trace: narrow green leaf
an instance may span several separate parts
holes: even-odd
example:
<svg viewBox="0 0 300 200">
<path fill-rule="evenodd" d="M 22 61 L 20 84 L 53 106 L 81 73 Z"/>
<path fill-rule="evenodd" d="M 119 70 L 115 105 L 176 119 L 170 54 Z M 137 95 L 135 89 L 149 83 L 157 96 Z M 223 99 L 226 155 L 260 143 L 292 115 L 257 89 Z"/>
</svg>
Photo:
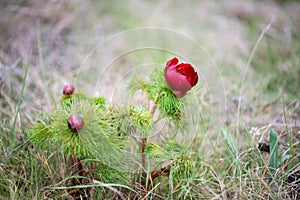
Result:
<svg viewBox="0 0 300 200">
<path fill-rule="evenodd" d="M 238 147 L 234 139 L 233 138 L 231 133 L 226 131 L 224 128 L 222 131 L 224 138 L 225 139 L 227 143 L 230 148 L 231 152 L 234 157 L 232 158 L 235 159 L 239 154 Z"/>
<path fill-rule="evenodd" d="M 270 167 L 270 171 L 273 172 L 277 169 L 278 165 L 278 141 L 277 141 L 278 139 L 277 134 L 275 130 L 271 129 L 270 134 L 270 163 L 269 162 Z"/>
<path fill-rule="evenodd" d="M 27 79 L 27 76 L 29 68 L 30 62 L 30 58 L 31 54 L 30 53 L 28 60 L 28 61 L 25 67 L 25 69 L 26 67 L 24 76 L 23 80 L 22 87 L 19 97 L 19 100 L 18 101 L 16 110 L 13 123 L 12 132 L 12 142 L 13 140 L 12 144 L 15 144 L 16 136 L 15 130 L 16 126 L 17 118 L 20 111 L 20 106 L 23 100 L 23 94 Z"/>
<path fill-rule="evenodd" d="M 280 165 L 285 161 L 293 157 L 293 156 L 289 154 L 290 155 L 285 155 L 281 157 L 282 158 L 278 161 L 278 165 Z"/>
<path fill-rule="evenodd" d="M 239 150 L 238 146 L 231 133 L 230 132 L 223 129 L 222 132 L 227 145 L 226 144 L 226 148 L 230 155 L 232 160 L 235 164 L 236 168 L 236 174 L 240 176 L 243 166 L 239 157 Z"/>
</svg>

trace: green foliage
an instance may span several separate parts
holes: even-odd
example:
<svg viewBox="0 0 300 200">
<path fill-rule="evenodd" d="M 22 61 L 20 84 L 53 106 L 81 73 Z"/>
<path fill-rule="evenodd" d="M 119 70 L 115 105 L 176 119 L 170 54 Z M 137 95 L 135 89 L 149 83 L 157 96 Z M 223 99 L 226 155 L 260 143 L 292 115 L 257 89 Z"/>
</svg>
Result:
<svg viewBox="0 0 300 200">
<path fill-rule="evenodd" d="M 187 127 L 182 118 L 182 113 L 184 106 L 183 100 L 175 97 L 164 81 L 164 70 L 157 68 L 150 74 L 150 83 L 147 83 L 141 79 L 137 78 L 131 82 L 130 87 L 131 91 L 141 90 L 145 91 L 149 99 L 153 101 L 153 108 L 147 109 L 142 106 L 136 106 L 130 105 L 126 107 L 115 105 L 111 106 L 107 105 L 104 97 L 91 98 L 79 92 L 63 97 L 58 108 L 53 113 L 31 127 L 29 131 L 30 140 L 37 146 L 45 148 L 56 144 L 61 149 L 63 154 L 75 157 L 81 159 L 90 159 L 99 161 L 95 166 L 102 182 L 117 182 L 124 185 L 128 185 L 130 178 L 129 173 L 130 167 L 136 163 L 131 161 L 126 154 L 132 137 L 139 141 L 142 138 L 148 138 L 151 132 L 154 128 L 154 123 L 153 119 L 156 108 L 160 111 L 158 119 L 165 118 L 174 123 L 176 127 L 171 123 L 169 129 L 172 133 L 170 139 L 166 140 L 163 146 L 159 146 L 149 141 L 145 143 L 145 151 L 142 155 L 152 159 L 158 164 L 168 163 L 167 167 L 172 170 L 163 171 L 157 171 L 169 175 L 169 179 L 176 184 L 177 190 L 182 184 L 187 185 L 187 181 L 191 176 L 195 167 L 192 159 L 187 154 L 187 148 L 174 140 L 178 132 L 184 131 Z M 68 126 L 68 118 L 75 114 L 79 115 L 83 120 L 83 127 L 77 132 L 73 132 Z"/>
<path fill-rule="evenodd" d="M 270 167 L 270 171 L 273 172 L 277 169 L 278 165 L 278 140 L 276 131 L 275 131 L 272 129 L 271 128 L 270 135 L 270 164 L 269 162 Z"/>
<path fill-rule="evenodd" d="M 125 173 L 124 171 L 120 172 L 122 171 L 116 169 L 112 167 L 110 167 L 106 165 L 100 164 L 97 169 L 98 173 L 99 174 L 102 181 L 102 182 L 107 183 L 117 183 L 125 185 L 128 185 L 130 180 L 130 178 L 129 173 Z"/>
<path fill-rule="evenodd" d="M 171 166 L 173 182 L 176 182 L 177 184 L 188 180 L 193 174 L 195 170 L 195 168 L 194 163 L 192 159 L 188 157 L 181 157 L 173 161 Z"/>
<path fill-rule="evenodd" d="M 148 95 L 149 99 L 153 100 L 155 104 L 157 104 L 162 116 L 167 117 L 174 122 L 178 127 L 182 116 L 184 100 L 176 98 L 173 94 L 171 89 L 166 85 L 164 77 L 164 69 L 162 68 L 154 68 L 150 75 L 150 79 L 149 83 L 145 82 L 144 80 L 139 77 L 135 76 L 132 80 L 128 87 L 131 91 L 131 92 L 135 92 L 137 90 L 141 90 L 145 91 Z"/>
<path fill-rule="evenodd" d="M 168 88 L 162 88 L 159 96 L 157 99 L 157 103 L 160 110 L 163 116 L 166 116 L 171 118 L 171 120 L 173 120 L 178 127 L 181 119 L 181 118 L 183 107 L 182 102 L 177 98 L 173 95 L 172 91 Z"/>
<path fill-rule="evenodd" d="M 186 155 L 186 147 L 185 147 L 181 144 L 175 141 L 171 140 L 167 140 L 164 145 L 162 147 L 156 144 L 150 142 L 146 145 L 145 152 L 149 157 L 153 159 L 157 162 L 162 162 L 168 160 L 170 161 L 175 160 L 185 155 Z"/>
<path fill-rule="evenodd" d="M 154 100 L 158 105 L 158 107 L 161 112 L 163 116 L 169 117 L 173 120 L 178 123 L 181 117 L 182 110 L 183 108 L 182 103 L 179 99 L 174 96 L 172 91 L 171 90 L 166 84 L 164 78 L 164 69 L 156 68 L 155 68 L 150 75 L 150 84 L 148 88 L 146 88 L 146 91 L 150 97 L 150 99 Z"/>
<path fill-rule="evenodd" d="M 142 107 L 138 107 L 130 106 L 128 108 L 124 107 L 122 107 L 112 108 L 111 111 L 110 116 L 111 124 L 117 131 L 117 135 L 120 136 L 129 136 L 144 137 L 148 137 L 149 134 L 153 127 L 153 122 L 151 114 Z"/>
<path fill-rule="evenodd" d="M 190 186 L 191 182 L 191 178 L 195 175 L 196 170 L 194 162 L 190 156 L 188 155 L 186 147 L 179 143 L 173 140 L 167 140 L 164 145 L 165 146 L 160 146 L 149 142 L 146 147 L 145 151 L 149 158 L 154 160 L 159 163 L 163 172 L 168 175 L 169 180 L 170 194 L 173 194 L 174 190 L 178 193 L 177 196 L 181 196 L 181 191 L 185 190 L 185 188 Z"/>
<path fill-rule="evenodd" d="M 102 106 L 105 101 L 104 97 L 95 98 L 91 100 L 84 95 L 80 95 L 76 95 L 72 98 L 63 99 L 60 106 L 49 118 L 49 120 L 37 123 L 30 129 L 29 134 L 32 142 L 42 147 L 46 147 L 48 145 L 59 145 L 62 151 L 67 155 L 71 155 L 75 154 L 77 157 L 86 158 L 98 158 L 104 163 L 108 163 L 115 162 L 119 158 L 120 154 L 111 141 L 109 136 L 114 132 L 108 121 L 100 117 L 106 114 L 106 109 Z M 73 114 L 79 114 L 83 119 L 84 124 L 81 130 L 76 133 L 72 132 L 69 128 L 67 122 L 68 117 Z"/>
<path fill-rule="evenodd" d="M 53 132 L 49 131 L 48 125 L 45 123 L 48 123 L 44 121 L 40 121 L 31 127 L 31 128 L 28 132 L 28 133 L 31 137 L 31 141 L 38 146 L 43 149 L 47 146 L 48 142 L 47 141 L 53 136 Z"/>
<path fill-rule="evenodd" d="M 156 100 L 160 94 L 160 93 L 166 89 L 168 89 L 168 87 L 165 82 L 164 77 L 164 69 L 162 68 L 154 68 L 149 77 L 150 77 L 150 82 L 146 88 L 145 89 L 145 90 L 149 96 L 151 100 Z"/>
<path fill-rule="evenodd" d="M 140 137 L 144 138 L 149 136 L 149 134 L 153 127 L 152 115 L 142 107 L 137 108 L 137 107 L 130 106 L 129 109 L 129 113 L 131 124 L 132 129 L 136 129 L 136 133 L 134 134 L 139 133 L 140 135 Z"/>
<path fill-rule="evenodd" d="M 92 99 L 95 105 L 101 106 L 105 106 L 106 102 L 106 99 L 105 98 L 101 96 L 102 97 L 97 97 Z"/>
<path fill-rule="evenodd" d="M 235 167 L 237 175 L 240 175 L 243 168 L 242 163 L 240 159 L 239 147 L 238 146 L 231 133 L 230 132 L 223 129 L 222 131 L 226 146 L 227 152 L 228 152 L 230 156 L 230 160 L 235 164 Z"/>
<path fill-rule="evenodd" d="M 83 100 L 90 100 L 90 98 L 86 95 L 80 92 L 76 92 L 72 95 L 63 95 L 61 102 L 61 106 L 64 106 L 66 103 L 66 106 L 71 104 L 73 102 Z M 102 98 L 104 97 L 100 97 L 98 98 Z"/>
<path fill-rule="evenodd" d="M 171 168 L 169 176 L 169 198 L 167 199 L 194 199 L 195 197 L 189 195 L 191 194 L 189 194 L 192 188 L 192 183 L 193 183 L 192 179 L 195 175 L 195 171 L 196 172 L 194 163 L 192 159 L 187 157 L 182 157 L 173 161 L 171 165 Z"/>
<path fill-rule="evenodd" d="M 171 140 L 167 140 L 164 146 L 162 147 L 157 145 L 153 143 L 148 143 L 146 147 L 145 151 L 149 158 L 153 159 L 158 163 L 162 165 L 167 162 L 168 164 L 167 168 L 170 167 L 170 177 L 168 178 L 172 179 L 172 183 L 180 185 L 187 182 L 190 177 L 194 174 L 195 170 L 194 162 L 193 162 L 192 158 L 188 156 L 186 147 L 185 147 L 181 144 L 175 141 Z"/>
</svg>

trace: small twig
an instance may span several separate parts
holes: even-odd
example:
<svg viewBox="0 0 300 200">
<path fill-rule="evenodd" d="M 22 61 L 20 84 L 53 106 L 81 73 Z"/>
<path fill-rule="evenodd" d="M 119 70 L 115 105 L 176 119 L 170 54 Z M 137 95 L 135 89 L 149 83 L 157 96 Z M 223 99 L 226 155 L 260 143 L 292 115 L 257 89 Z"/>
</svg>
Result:
<svg viewBox="0 0 300 200">
<path fill-rule="evenodd" d="M 167 174 L 170 170 L 170 167 L 169 166 L 165 168 L 161 168 L 161 169 L 157 171 L 153 171 L 152 170 L 151 175 L 148 179 L 148 183 L 152 183 L 156 178 L 163 176 L 167 176 Z M 152 184 L 148 184 L 148 188 L 146 189 L 149 189 L 151 185 Z"/>
<path fill-rule="evenodd" d="M 154 114 L 156 110 L 159 97 L 159 94 L 155 99 L 153 103 L 153 105 L 150 111 L 150 114 L 153 115 L 154 115 Z"/>
<path fill-rule="evenodd" d="M 163 176 L 167 176 L 167 174 L 165 174 L 163 170 L 160 170 L 156 172 L 153 171 L 151 174 L 151 177 L 149 177 L 149 182 L 154 181 L 154 179 L 156 179 L 158 177 Z"/>
<path fill-rule="evenodd" d="M 93 167 L 93 168 L 83 173 L 85 174 L 82 176 L 86 176 L 85 177 L 89 174 L 97 169 L 97 167 Z"/>
<path fill-rule="evenodd" d="M 157 106 L 157 102 L 154 102 L 154 104 L 151 109 L 150 112 L 150 113 L 152 116 L 155 112 Z"/>
</svg>

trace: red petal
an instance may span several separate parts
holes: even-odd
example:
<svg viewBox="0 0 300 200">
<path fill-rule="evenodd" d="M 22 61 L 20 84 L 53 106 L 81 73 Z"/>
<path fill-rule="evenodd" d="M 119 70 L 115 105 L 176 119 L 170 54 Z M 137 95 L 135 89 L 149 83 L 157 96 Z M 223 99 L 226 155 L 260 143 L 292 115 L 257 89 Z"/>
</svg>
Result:
<svg viewBox="0 0 300 200">
<path fill-rule="evenodd" d="M 177 72 L 175 69 L 171 68 L 166 70 L 165 77 L 166 81 L 170 88 L 174 90 L 178 90 L 184 92 L 185 92 L 191 89 L 191 85 L 189 81 L 187 80 L 186 76 L 183 75 Z"/>
<path fill-rule="evenodd" d="M 192 78 L 192 81 L 190 82 L 192 86 L 192 87 L 196 85 L 198 81 L 198 76 L 197 72 L 195 72 Z"/>
<path fill-rule="evenodd" d="M 175 65 L 178 63 L 178 60 L 175 56 L 173 59 L 169 60 L 166 64 L 166 66 L 167 68 Z"/>
<path fill-rule="evenodd" d="M 177 65 L 176 68 L 179 73 L 186 77 L 186 78 L 192 87 L 197 84 L 198 80 L 198 76 L 197 72 L 195 72 L 194 68 L 189 64 L 182 63 L 182 64 Z"/>
<path fill-rule="evenodd" d="M 192 76 L 195 72 L 193 67 L 189 64 L 184 63 L 180 63 L 182 64 L 177 65 L 177 71 L 184 75 L 188 76 Z"/>
</svg>

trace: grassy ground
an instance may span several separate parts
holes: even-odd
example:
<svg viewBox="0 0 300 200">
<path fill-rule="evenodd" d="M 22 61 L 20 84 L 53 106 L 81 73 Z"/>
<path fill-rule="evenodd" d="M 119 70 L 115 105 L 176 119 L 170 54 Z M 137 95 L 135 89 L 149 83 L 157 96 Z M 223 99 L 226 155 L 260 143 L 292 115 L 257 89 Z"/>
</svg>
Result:
<svg viewBox="0 0 300 200">
<path fill-rule="evenodd" d="M 61 88 L 67 83 L 75 83 L 77 87 L 92 95 L 106 95 L 110 101 L 125 104 L 134 102 L 126 94 L 126 85 L 134 71 L 145 75 L 149 73 L 154 66 L 163 65 L 170 57 L 177 56 L 194 64 L 200 76 L 199 86 L 197 90 L 208 114 L 208 120 L 196 123 L 198 131 L 191 148 L 197 156 L 195 158 L 197 172 L 182 194 L 175 194 L 174 198 L 203 199 L 299 199 L 299 186 L 291 181 L 288 176 L 299 169 L 300 95 L 300 27 L 298 22 L 300 18 L 300 4 L 296 1 L 190 1 L 183 3 L 176 1 L 65 1 L 35 1 L 4 1 L 0 3 L 0 132 L 0 199 L 65 199 L 70 198 L 65 190 L 53 189 L 53 186 L 63 186 L 65 181 L 70 175 L 66 166 L 67 158 L 53 147 L 47 152 L 34 148 L 28 140 L 27 129 L 45 113 L 49 113 L 55 109 L 61 97 Z M 259 150 L 258 144 L 270 141 L 269 134 L 272 127 L 279 135 L 279 158 L 283 160 L 274 174 L 268 171 L 270 154 Z M 111 187 L 93 187 L 86 191 L 96 199 L 111 198 L 114 193 Z M 167 179 L 161 179 L 161 186 L 152 192 L 152 199 L 166 199 L 169 193 Z M 125 196 L 131 192 L 126 191 Z M 130 187 L 135 187 L 133 182 Z"/>
</svg>

